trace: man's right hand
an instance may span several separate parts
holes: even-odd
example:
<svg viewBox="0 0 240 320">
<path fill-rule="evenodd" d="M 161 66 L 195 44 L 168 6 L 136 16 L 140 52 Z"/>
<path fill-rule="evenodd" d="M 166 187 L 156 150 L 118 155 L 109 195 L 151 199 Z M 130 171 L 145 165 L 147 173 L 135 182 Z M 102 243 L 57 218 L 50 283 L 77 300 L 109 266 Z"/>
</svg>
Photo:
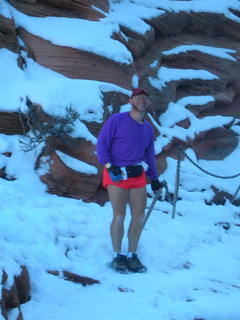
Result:
<svg viewBox="0 0 240 320">
<path fill-rule="evenodd" d="M 117 183 L 123 180 L 121 168 L 113 165 L 112 165 L 106 170 L 108 171 L 112 181 L 116 183 Z"/>
<path fill-rule="evenodd" d="M 151 187 L 152 191 L 156 192 L 158 190 L 163 188 L 165 184 L 163 181 L 159 181 L 158 179 L 154 179 L 152 180 L 151 181 Z"/>
</svg>

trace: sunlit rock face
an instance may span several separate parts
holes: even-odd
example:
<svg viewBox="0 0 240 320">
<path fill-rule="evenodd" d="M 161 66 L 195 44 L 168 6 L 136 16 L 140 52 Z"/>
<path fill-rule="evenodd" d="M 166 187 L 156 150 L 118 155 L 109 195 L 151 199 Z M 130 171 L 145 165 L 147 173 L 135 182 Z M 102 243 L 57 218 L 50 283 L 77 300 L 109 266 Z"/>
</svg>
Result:
<svg viewBox="0 0 240 320">
<path fill-rule="evenodd" d="M 111 38 L 125 46 L 132 56 L 132 60 L 125 64 L 93 52 L 57 44 L 16 25 L 13 19 L 0 17 L 0 46 L 19 54 L 19 67 L 24 69 L 24 57 L 23 52 L 33 59 L 39 64 L 72 79 L 86 79 L 107 82 L 128 90 L 137 85 L 132 79 L 138 77 L 138 85 L 147 89 L 151 93 L 153 108 L 149 120 L 156 124 L 154 129 L 157 138 L 166 140 L 158 151 L 157 160 L 159 174 L 165 171 L 167 166 L 166 157 L 168 156 L 176 158 L 178 145 L 193 149 L 198 159 L 215 160 L 225 159 L 238 145 L 238 136 L 232 127 L 239 118 L 240 92 L 240 23 L 220 13 L 178 11 L 179 13 L 165 10 L 165 13 L 142 19 L 149 28 L 144 34 L 118 20 L 119 29 L 112 33 Z M 108 198 L 101 185 L 101 167 L 98 163 L 95 152 L 95 145 L 85 141 L 76 139 L 72 148 L 62 141 L 55 144 L 55 148 L 50 155 L 51 159 L 49 172 L 40 177 L 48 186 L 51 193 L 102 203 Z M 55 17 L 78 18 L 96 22 L 113 12 L 108 1 L 38 0 L 9 0 L 10 4 L 20 12 L 33 17 Z M 102 97 L 104 112 L 103 123 L 112 112 L 120 112 L 120 107 L 128 102 L 129 95 L 113 91 L 102 92 Z M 60 150 L 76 159 L 89 163 L 97 168 L 97 174 L 87 174 L 75 172 L 59 159 L 56 150 Z M 181 138 L 173 135 L 168 141 L 160 127 L 173 128 L 177 126 L 185 133 Z M 15 119 L 7 125 L 9 132 L 6 132 L 6 126 L 0 127 L 0 132 L 11 134 L 15 132 L 21 133 L 21 123 L 17 123 Z M 102 123 L 86 121 L 85 124 L 90 132 L 97 138 Z M 225 116 L 225 122 L 216 118 L 214 126 L 210 129 L 206 128 L 204 120 L 217 116 Z M 233 17 L 240 17 L 240 11 L 229 9 Z M 195 127 L 196 119 L 202 120 L 202 127 Z M 174 114 L 173 122 L 168 120 Z"/>
</svg>

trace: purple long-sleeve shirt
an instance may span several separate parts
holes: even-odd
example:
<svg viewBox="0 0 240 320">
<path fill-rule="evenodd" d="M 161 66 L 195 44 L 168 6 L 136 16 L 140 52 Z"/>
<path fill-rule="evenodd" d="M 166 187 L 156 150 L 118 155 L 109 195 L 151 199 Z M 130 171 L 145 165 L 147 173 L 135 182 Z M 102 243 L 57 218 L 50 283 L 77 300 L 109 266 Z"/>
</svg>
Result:
<svg viewBox="0 0 240 320">
<path fill-rule="evenodd" d="M 134 120 L 128 112 L 120 113 L 111 115 L 102 128 L 99 135 L 97 143 L 97 154 L 99 162 L 103 165 L 109 162 L 114 165 L 122 167 L 132 165 L 134 165 L 143 161 L 147 163 L 149 169 L 145 172 L 150 179 L 157 179 L 157 174 L 154 150 L 154 136 L 153 129 L 150 123 L 146 120 L 141 124 Z"/>
</svg>

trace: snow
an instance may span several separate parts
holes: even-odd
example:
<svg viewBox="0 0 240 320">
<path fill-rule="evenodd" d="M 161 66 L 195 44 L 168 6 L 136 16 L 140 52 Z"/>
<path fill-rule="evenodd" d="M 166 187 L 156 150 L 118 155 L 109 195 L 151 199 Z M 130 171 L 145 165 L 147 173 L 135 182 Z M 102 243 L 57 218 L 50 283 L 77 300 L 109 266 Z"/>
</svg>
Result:
<svg viewBox="0 0 240 320">
<path fill-rule="evenodd" d="M 176 103 L 170 102 L 165 112 L 161 114 L 159 118 L 160 122 L 163 127 L 170 127 L 172 126 L 178 122 L 187 118 L 192 121 L 194 121 L 196 126 L 198 120 L 202 126 L 203 122 L 207 122 L 211 119 L 217 119 L 217 117 L 205 117 L 202 119 L 198 119 L 192 112 L 185 108 L 188 105 L 198 106 L 206 104 L 215 100 L 212 96 L 186 96 L 186 97 L 179 99 Z M 219 116 L 218 120 L 223 119 L 223 124 L 225 124 L 231 121 L 233 119 L 230 117 L 223 117 Z M 210 127 L 214 124 L 212 123 L 208 125 Z M 216 121 L 217 125 L 221 124 Z"/>
<path fill-rule="evenodd" d="M 183 79 L 191 80 L 194 79 L 211 80 L 218 79 L 218 76 L 217 76 L 210 72 L 205 70 L 183 69 L 172 68 L 168 68 L 163 66 L 159 68 L 159 70 L 157 74 L 157 78 L 149 77 L 149 81 L 153 87 L 154 87 L 160 90 L 165 86 L 166 86 L 166 83 L 173 81 L 177 81 Z"/>
<path fill-rule="evenodd" d="M 46 192 L 46 185 L 41 182 L 39 176 L 47 170 L 47 159 L 44 167 L 35 172 L 34 165 L 42 145 L 37 150 L 26 153 L 21 149 L 19 140 L 24 138 L 17 135 L 8 136 L 0 134 L 0 168 L 5 167 L 7 177 L 11 180 L 0 179 L 0 268 L 8 273 L 7 287 L 11 287 L 15 275 L 20 273 L 20 265 L 26 265 L 30 273 L 31 287 L 31 300 L 21 306 L 24 320 L 67 320 L 83 319 L 128 320 L 191 320 L 195 319 L 218 320 L 239 320 L 240 279 L 239 262 L 240 217 L 239 208 L 226 201 L 225 205 L 207 205 L 214 195 L 211 186 L 215 186 L 220 190 L 234 194 L 239 184 L 239 178 L 228 180 L 211 177 L 202 172 L 185 159 L 181 163 L 180 187 L 175 220 L 171 219 L 172 205 L 165 201 L 158 201 L 142 234 L 138 252 L 141 259 L 148 268 L 147 274 L 116 274 L 106 266 L 113 259 L 108 226 L 112 218 L 112 209 L 109 201 L 102 207 L 96 204 L 68 198 L 59 197 Z M 53 17 L 43 18 L 29 17 L 15 10 L 4 1 L 0 1 L 0 15 L 10 18 L 12 13 L 18 24 L 31 32 L 59 45 L 67 45 L 98 54 L 122 63 L 131 63 L 132 58 L 128 50 L 111 36 L 122 25 L 140 34 L 151 29 L 144 20 L 163 14 L 163 10 L 221 13 L 239 23 L 239 19 L 228 10 L 239 8 L 239 0 L 197 0 L 187 1 L 153 0 L 115 1 L 111 0 L 111 12 L 98 22 Z M 80 79 L 70 79 L 37 64 L 31 59 L 26 57 L 26 66 L 23 71 L 17 67 L 17 55 L 5 49 L 0 49 L 0 77 L 1 89 L 0 110 L 12 112 L 20 110 L 26 111 L 25 96 L 43 106 L 45 112 L 51 115 L 63 116 L 70 105 L 80 113 L 80 119 L 76 121 L 72 135 L 96 143 L 96 139 L 89 131 L 85 123 L 92 121 L 101 122 L 103 118 L 102 96 L 104 92 L 115 91 L 130 95 L 129 91 L 110 83 Z M 193 138 L 202 131 L 223 126 L 231 121 L 233 117 L 213 116 L 199 119 L 188 109 L 187 105 L 203 106 L 214 101 L 214 96 L 189 96 L 170 103 L 160 118 L 161 126 L 152 121 L 161 134 L 155 143 L 156 155 L 175 137 L 184 141 Z M 168 82 L 183 79 L 214 80 L 217 76 L 205 70 L 176 69 L 161 67 L 158 72 L 158 79 L 149 78 L 161 90 Z M 215 174 L 229 176 L 240 172 L 240 146 L 222 161 L 198 160 L 199 166 Z M 194 49 L 229 60 L 234 50 L 194 45 L 177 47 L 164 54 L 176 54 Z M 61 160 L 69 167 L 78 172 L 97 174 L 97 168 L 56 150 Z M 64 270 L 99 280 L 100 284 L 86 287 L 66 281 L 61 274 Z M 168 156 L 166 170 L 159 178 L 168 182 L 170 192 L 174 192 L 176 165 L 176 160 Z M 189 118 L 190 126 L 186 129 L 177 126 L 177 122 Z M 18 310 L 14 309 L 9 312 L 9 320 L 16 320 Z M 197 162 L 195 153 L 190 149 L 185 152 Z M 130 211 L 128 207 L 125 228 L 126 232 L 130 219 Z M 59 276 L 49 275 L 48 270 L 60 270 Z M 127 251 L 127 236 L 123 242 L 123 252 Z M 225 231 L 220 222 L 228 223 L 230 228 Z M 129 110 L 130 104 L 120 107 L 122 112 Z M 132 84 L 137 87 L 138 79 L 135 74 Z M 232 128 L 239 135 L 239 126 L 235 124 Z M 152 61 L 151 68 L 158 68 L 157 61 Z M 12 157 L 5 157 L 4 152 L 12 152 Z M 148 198 L 147 210 L 153 199 Z M 148 184 L 148 194 L 152 194 Z"/>
<path fill-rule="evenodd" d="M 159 131 L 160 134 L 157 138 L 155 142 L 155 153 L 158 154 L 162 152 L 164 148 L 169 144 L 174 137 L 175 137 L 183 141 L 188 141 L 188 139 L 193 139 L 202 132 L 215 128 L 221 127 L 224 125 L 229 124 L 233 117 L 215 116 L 211 116 L 200 119 L 193 117 L 191 113 L 186 110 L 183 114 L 179 113 L 176 113 L 176 108 L 174 111 L 174 107 L 173 103 L 170 103 L 170 106 L 167 112 L 160 116 L 160 120 L 162 125 L 160 127 L 155 121 L 154 124 L 155 128 Z M 190 121 L 190 125 L 187 129 L 180 127 L 175 123 L 188 118 Z M 168 119 L 168 115 L 172 117 L 172 119 Z"/>
<path fill-rule="evenodd" d="M 91 5 L 92 8 L 97 11 L 101 13 L 105 16 L 107 15 L 107 13 L 101 9 L 93 5 Z"/>
<path fill-rule="evenodd" d="M 79 121 L 77 123 L 76 121 L 73 129 L 73 133 L 72 131 L 71 136 L 74 138 L 78 138 L 80 137 L 86 139 L 88 141 L 93 142 L 91 143 L 96 144 L 97 142 L 97 138 L 91 134 L 87 127 L 83 122 Z"/>
<path fill-rule="evenodd" d="M 9 50 L 2 48 L 0 51 L 0 81 L 2 84 L 2 88 L 0 104 L 0 110 L 13 112 L 19 109 L 26 112 L 25 99 L 27 95 L 34 103 L 35 101 L 43 106 L 45 112 L 51 115 L 64 115 L 66 107 L 71 106 L 79 112 L 81 120 L 101 122 L 103 114 L 102 101 L 102 92 L 115 91 L 125 93 L 129 96 L 130 92 L 113 84 L 90 80 L 74 79 L 70 79 L 58 73 L 39 65 L 29 58 L 26 58 L 27 65 L 25 71 L 17 67 L 17 55 Z M 4 68 L 7 64 L 8 68 Z"/>
<path fill-rule="evenodd" d="M 232 117 L 220 116 L 221 115 L 213 116 L 208 116 L 201 118 L 197 118 L 191 111 L 186 108 L 187 105 L 198 106 L 204 105 L 215 100 L 213 96 L 187 96 L 182 98 L 175 102 L 170 102 L 165 112 L 162 113 L 159 118 L 160 125 L 149 115 L 153 124 L 155 128 L 160 134 L 155 141 L 155 151 L 156 155 L 162 152 L 165 147 L 169 144 L 174 137 L 186 142 L 190 139 L 194 139 L 200 133 L 211 129 L 221 127 L 228 124 L 232 121 Z M 189 120 L 190 124 L 188 128 L 184 128 L 177 125 L 177 123 L 185 119 Z M 126 110 L 128 112 L 127 105 L 122 107 L 121 111 Z M 234 130 L 239 134 L 239 128 L 235 125 Z"/>
<path fill-rule="evenodd" d="M 6 0 L 2 0 L 0 3 L 0 15 L 4 16 L 6 18 L 11 19 L 12 17 L 11 13 L 5 1 Z"/>
<path fill-rule="evenodd" d="M 138 88 L 139 84 L 139 79 L 137 75 L 135 74 L 132 79 L 132 87 L 134 88 Z"/>
<path fill-rule="evenodd" d="M 179 104 L 184 107 L 188 105 L 193 105 L 191 106 L 198 105 L 196 106 L 204 105 L 208 103 L 213 102 L 215 100 L 213 96 L 187 96 L 182 98 L 177 101 L 177 104 Z"/>
<path fill-rule="evenodd" d="M 240 135 L 240 127 L 238 126 L 233 126 L 231 129 L 234 131 L 239 135 Z"/>
<path fill-rule="evenodd" d="M 229 9 L 234 9 L 239 10 L 239 0 L 211 0 L 211 2 L 208 0 L 175 1 L 171 0 L 147 0 L 149 1 L 141 0 L 125 0 L 115 1 L 110 1 L 112 11 L 110 12 L 110 16 L 114 18 L 120 26 L 122 25 L 140 34 L 143 34 L 149 30 L 149 26 L 143 20 L 149 20 L 156 17 L 166 13 L 167 12 L 172 12 L 179 13 L 180 11 L 191 12 L 208 12 L 212 13 L 223 14 L 227 18 L 239 23 L 240 22 L 240 18 L 232 13 Z"/>
<path fill-rule="evenodd" d="M 51 42 L 54 44 L 62 46 L 66 46 L 85 51 L 96 54 L 121 63 L 128 64 L 132 63 L 132 55 L 121 42 L 111 38 L 114 32 L 118 32 L 119 28 L 117 24 L 109 18 L 104 18 L 99 22 L 80 19 L 59 17 L 43 17 L 45 18 L 32 17 L 24 14 L 11 7 L 11 10 L 17 27 L 21 27 L 33 34 Z"/>
<path fill-rule="evenodd" d="M 56 150 L 56 152 L 59 157 L 63 162 L 66 166 L 76 171 L 81 173 L 92 174 L 97 174 L 98 171 L 97 168 L 84 162 L 70 156 L 58 150 Z"/>
<path fill-rule="evenodd" d="M 17 136 L 7 137 L 2 135 L 9 143 L 9 150 L 16 155 L 14 161 L 7 157 L 18 180 L 12 181 L 0 180 L 1 202 L 0 236 L 1 264 L 9 274 L 8 284 L 11 285 L 13 275 L 20 272 L 19 264 L 26 265 L 30 271 L 31 285 L 31 300 L 21 306 L 25 320 L 34 318 L 47 320 L 58 319 L 76 319 L 76 313 L 84 319 L 93 320 L 97 317 L 107 319 L 139 319 L 191 320 L 197 318 L 231 320 L 239 318 L 240 314 L 237 306 L 240 296 L 239 260 L 240 258 L 238 245 L 240 233 L 238 208 L 227 201 L 224 206 L 207 206 L 203 199 L 210 199 L 213 194 L 209 187 L 213 183 L 221 188 L 222 180 L 207 176 L 194 167 L 186 160 L 182 161 L 180 195 L 182 199 L 177 202 L 177 216 L 173 221 L 170 217 L 172 208 L 169 203 L 162 201 L 157 203 L 143 232 L 139 248 L 139 255 L 148 268 L 147 274 L 132 274 L 124 275 L 112 272 L 106 265 L 112 258 L 111 246 L 108 229 L 112 214 L 109 201 L 103 208 L 93 203 L 86 204 L 79 200 L 58 197 L 45 193 L 45 187 L 32 169 L 35 158 L 34 154 L 21 152 Z M 199 164 L 212 171 L 228 174 L 240 171 L 240 164 L 234 160 L 240 156 L 240 147 L 234 153 L 222 161 L 211 162 L 202 160 Z M 62 276 L 54 276 L 45 272 L 49 270 L 65 270 L 100 280 L 100 284 L 86 287 L 66 281 Z M 176 160 L 168 157 L 168 168 L 161 178 L 168 181 L 170 192 L 174 187 Z M 229 183 L 224 182 L 228 190 L 233 193 L 240 179 L 234 179 Z M 229 222 L 230 230 L 224 230 L 218 222 Z M 11 310 L 10 320 L 14 319 L 17 310 Z M 127 209 L 126 228 L 131 215 Z M 124 237 L 123 250 L 126 250 L 127 241 Z M 148 207 L 152 201 L 148 198 Z M 194 156 L 192 150 L 189 155 Z"/>
<path fill-rule="evenodd" d="M 157 67 L 159 62 L 156 60 L 154 60 L 150 65 L 150 67 L 154 69 L 155 68 Z"/>
<path fill-rule="evenodd" d="M 183 53 L 190 51 L 197 51 L 225 59 L 231 60 L 232 61 L 236 61 L 237 59 L 231 56 L 229 53 L 234 53 L 237 51 L 230 49 L 224 48 L 220 48 L 208 46 L 198 45 L 181 45 L 170 50 L 164 51 L 163 50 L 162 54 L 167 55 Z"/>
<path fill-rule="evenodd" d="M 152 8 L 158 8 L 164 10 L 175 12 L 177 13 L 181 11 L 192 12 L 206 12 L 213 13 L 222 14 L 228 18 L 240 23 L 240 18 L 233 14 L 229 9 L 234 9 L 239 10 L 239 1 L 237 0 L 192 0 L 188 1 L 168 0 L 161 0 L 161 2 L 158 0 L 148 0 L 147 5 L 145 0 L 134 0 L 134 3 Z M 129 2 L 132 0 L 125 0 L 123 2 Z"/>
<path fill-rule="evenodd" d="M 144 19 L 149 19 L 154 18 L 161 15 L 165 13 L 163 10 L 153 8 L 149 8 L 145 3 L 142 5 L 138 5 L 133 2 L 128 1 L 116 2 L 112 1 L 110 7 L 111 11 L 110 12 L 110 16 L 121 26 L 123 26 L 143 35 L 152 29 L 150 25 L 145 22 L 144 23 Z"/>
</svg>

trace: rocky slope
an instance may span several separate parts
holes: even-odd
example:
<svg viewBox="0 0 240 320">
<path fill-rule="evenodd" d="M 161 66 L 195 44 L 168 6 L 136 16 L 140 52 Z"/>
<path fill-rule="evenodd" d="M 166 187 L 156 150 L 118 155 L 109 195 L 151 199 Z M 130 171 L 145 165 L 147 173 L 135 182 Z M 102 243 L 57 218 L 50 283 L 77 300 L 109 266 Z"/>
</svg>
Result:
<svg viewBox="0 0 240 320">
<path fill-rule="evenodd" d="M 137 27 L 130 26 L 123 22 L 117 21 L 119 29 L 111 34 L 111 38 L 123 44 L 134 58 L 128 63 L 122 63 L 90 51 L 54 43 L 28 30 L 15 21 L 14 15 L 0 13 L 0 49 L 5 48 L 17 54 L 18 67 L 24 71 L 26 67 L 26 57 L 30 57 L 39 64 L 72 79 L 87 79 L 108 82 L 128 90 L 133 87 L 134 79 L 138 78 L 138 85 L 145 88 L 150 92 L 153 103 L 153 109 L 149 116 L 155 128 L 156 140 L 165 141 L 158 150 L 157 159 L 159 173 L 163 173 L 167 166 L 166 157 L 176 157 L 178 144 L 193 149 L 198 159 L 215 160 L 224 159 L 238 146 L 239 130 L 232 130 L 240 125 L 240 44 L 240 24 L 237 20 L 240 16 L 240 9 L 230 7 L 228 16 L 218 12 L 197 11 L 184 10 L 174 10 L 162 8 L 159 0 L 159 12 L 149 16 L 143 14 L 138 20 L 145 24 L 145 32 L 139 31 Z M 64 139 L 50 135 L 36 162 L 36 171 L 47 155 L 51 159 L 49 171 L 41 176 L 42 181 L 47 184 L 49 192 L 64 196 L 83 199 L 85 201 L 95 201 L 101 204 L 106 201 L 107 195 L 101 184 L 101 168 L 96 158 L 94 143 L 83 138 L 74 138 L 70 136 Z M 116 15 L 121 8 L 121 1 L 95 0 L 18 0 L 0 1 L 0 10 L 2 5 L 11 5 L 11 9 L 32 17 L 76 18 L 98 22 L 107 15 Z M 28 301 L 30 288 L 27 270 L 22 265 L 10 289 L 7 285 L 7 275 L 3 272 L 1 281 L 2 291 L 0 303 L 3 317 L 8 320 L 8 310 L 19 307 L 18 319 L 22 319 L 20 303 Z M 0 112 L 0 133 L 11 135 L 24 135 L 29 131 L 30 127 L 26 119 L 21 118 L 18 112 L 9 112 L 5 110 Z M 113 112 L 119 112 L 121 106 L 127 103 L 129 95 L 113 90 L 108 92 L 102 91 L 104 113 L 103 122 Z M 78 172 L 66 165 L 59 156 L 58 150 L 97 168 L 99 173 L 93 174 Z M 44 110 L 44 105 L 38 106 L 39 101 L 30 101 L 31 106 L 36 106 L 38 118 L 49 122 L 51 118 Z M 83 122 L 93 136 L 97 137 L 102 123 L 87 120 Z M 209 117 L 216 117 L 214 128 L 209 129 L 204 125 L 196 130 L 194 126 L 197 120 L 209 119 Z M 213 77 L 192 77 L 193 71 L 208 71 Z M 229 194 L 221 192 L 212 200 L 222 204 L 225 197 L 231 198 Z M 173 127 L 179 127 L 183 138 L 167 133 Z M 8 176 L 4 165 L 0 170 L 1 177 L 13 181 L 15 176 Z M 167 77 L 174 70 L 182 75 L 191 71 L 191 77 L 177 76 Z M 209 48 L 226 48 L 221 55 L 213 54 Z M 169 107 L 180 119 L 169 123 L 170 113 Z M 4 152 L 3 157 L 12 157 L 11 152 Z M 226 121 L 218 121 L 217 116 L 223 116 Z M 130 1 L 133 6 L 140 1 Z M 217 195 L 218 190 L 213 187 Z"/>
<path fill-rule="evenodd" d="M 199 103 L 196 99 L 192 102 L 188 101 L 185 106 L 195 118 L 202 119 L 212 116 L 220 115 L 230 117 L 228 123 L 216 125 L 214 129 L 207 130 L 201 129 L 190 138 L 187 133 L 183 140 L 172 136 L 157 154 L 159 174 L 166 169 L 166 156 L 176 157 L 176 146 L 181 143 L 186 148 L 193 148 L 198 158 L 212 160 L 223 159 L 235 149 L 238 143 L 238 134 L 231 129 L 231 125 L 236 125 L 239 118 L 240 88 L 240 45 L 240 25 L 237 20 L 240 15 L 240 11 L 235 8 L 228 8 L 231 18 L 221 13 L 204 11 L 194 12 L 187 10 L 168 10 L 159 4 L 159 14 L 155 14 L 150 17 L 142 17 L 142 21 L 147 27 L 146 33 L 140 32 L 118 20 L 119 32 L 113 32 L 111 37 L 125 45 L 133 58 L 131 63 L 121 63 L 89 51 L 57 44 L 43 38 L 18 25 L 13 17 L 0 16 L 0 48 L 6 48 L 18 54 L 18 66 L 24 70 L 26 54 L 31 57 L 39 64 L 74 79 L 85 79 L 102 81 L 112 83 L 128 90 L 132 88 L 134 75 L 138 77 L 138 85 L 148 89 L 152 97 L 154 109 L 151 116 L 160 127 L 156 126 L 156 137 L 165 137 L 161 130 L 161 115 L 165 112 L 170 103 L 176 103 L 175 107 L 177 113 L 177 102 L 185 97 L 208 96 L 213 97 L 208 101 Z M 87 140 L 68 137 L 71 143 L 53 138 L 48 141 L 51 145 L 50 157 L 53 161 L 49 172 L 41 178 L 49 187 L 49 191 L 60 195 L 81 198 L 86 201 L 96 201 L 102 204 L 106 199 L 106 193 L 101 186 L 101 168 L 98 163 L 95 154 L 95 145 Z M 55 17 L 78 18 L 93 21 L 98 21 L 108 14 L 116 14 L 120 9 L 121 1 L 80 0 L 76 1 L 68 0 L 54 1 L 34 0 L 9 0 L 9 4 L 20 12 L 33 17 Z M 187 78 L 168 79 L 161 88 L 156 86 L 154 80 L 159 81 L 159 70 L 167 72 L 170 68 L 182 71 L 193 70 L 204 70 L 214 75 L 215 79 Z M 54 151 L 59 150 L 73 157 L 93 165 L 99 169 L 98 175 L 78 173 L 66 166 Z M 121 92 L 103 92 L 105 116 L 104 121 L 109 114 L 108 107 L 112 107 L 112 112 L 118 112 L 121 105 L 127 103 L 129 97 Z M 23 127 L 17 115 L 4 112 L 1 116 L 0 133 L 23 134 Z M 207 47 L 224 48 L 230 50 L 227 59 L 210 53 Z M 101 127 L 100 123 L 85 121 L 89 130 L 96 138 Z M 192 120 L 187 116 L 174 124 L 186 130 L 191 129 Z M 174 48 L 186 48 L 176 52 L 170 50 Z"/>
</svg>

